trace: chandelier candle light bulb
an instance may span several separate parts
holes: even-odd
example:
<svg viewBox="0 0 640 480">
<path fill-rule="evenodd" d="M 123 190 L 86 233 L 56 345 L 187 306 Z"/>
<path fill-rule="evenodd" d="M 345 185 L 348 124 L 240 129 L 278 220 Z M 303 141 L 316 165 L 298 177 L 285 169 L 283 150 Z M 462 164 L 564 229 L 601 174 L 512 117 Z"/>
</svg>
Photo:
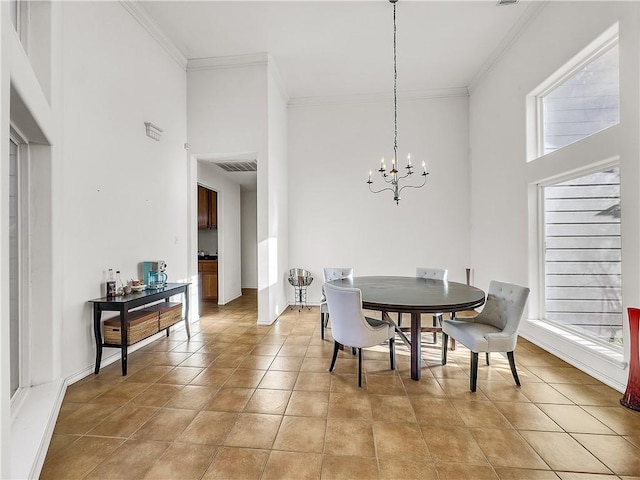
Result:
<svg viewBox="0 0 640 480">
<path fill-rule="evenodd" d="M 392 168 L 389 176 L 386 172 L 384 157 L 381 160 L 381 168 L 377 171 L 381 174 L 382 179 L 388 186 L 378 190 L 373 190 L 370 170 L 367 183 L 371 192 L 376 194 L 388 190 L 393 192 L 395 202 L 399 205 L 400 195 L 401 191 L 406 188 L 422 188 L 426 183 L 426 177 L 428 174 L 426 167 L 426 163 L 422 161 L 423 170 L 422 177 L 424 177 L 421 184 L 405 184 L 400 187 L 400 181 L 407 178 L 413 174 L 411 159 L 411 153 L 407 154 L 406 174 L 398 177 L 397 162 L 398 147 L 397 142 L 398 131 L 397 124 L 397 69 L 396 14 L 396 4 L 398 0 L 389 0 L 393 7 L 393 54 L 394 76 L 394 139 L 392 163 Z"/>
</svg>

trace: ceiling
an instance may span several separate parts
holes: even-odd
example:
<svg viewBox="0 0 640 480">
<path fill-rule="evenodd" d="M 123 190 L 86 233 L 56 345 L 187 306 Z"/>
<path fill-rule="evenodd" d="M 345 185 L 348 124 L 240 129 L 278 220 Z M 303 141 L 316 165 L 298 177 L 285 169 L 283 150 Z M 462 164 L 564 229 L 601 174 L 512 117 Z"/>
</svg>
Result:
<svg viewBox="0 0 640 480">
<path fill-rule="evenodd" d="M 365 1 L 141 1 L 139 5 L 184 55 L 189 59 L 269 53 L 275 61 L 289 96 L 294 98 L 338 96 L 358 94 L 377 94 L 391 91 L 393 84 L 393 7 L 387 0 Z M 497 6 L 495 0 L 453 1 L 423 1 L 401 0 L 397 4 L 398 92 L 467 87 L 531 14 L 533 1 L 522 1 L 514 5 Z"/>
<path fill-rule="evenodd" d="M 393 6 L 386 0 L 331 1 L 327 0 L 305 1 L 143 1 L 136 3 L 188 60 L 267 53 L 273 58 L 291 102 L 358 95 L 391 95 L 393 88 Z M 516 5 L 498 6 L 495 0 L 447 1 L 431 1 L 401 0 L 396 5 L 397 27 L 398 93 L 438 91 L 445 89 L 466 89 L 484 73 L 521 29 L 545 2 L 520 0 Z M 225 172 L 219 168 L 221 174 L 239 183 L 243 191 L 256 189 L 256 172 L 239 174 Z"/>
</svg>

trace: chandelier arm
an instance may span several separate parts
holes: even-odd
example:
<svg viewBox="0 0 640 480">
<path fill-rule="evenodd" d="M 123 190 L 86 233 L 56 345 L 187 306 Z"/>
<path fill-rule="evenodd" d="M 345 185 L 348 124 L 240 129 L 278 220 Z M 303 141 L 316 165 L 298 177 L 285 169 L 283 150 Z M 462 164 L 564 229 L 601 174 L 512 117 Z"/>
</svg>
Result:
<svg viewBox="0 0 640 480">
<path fill-rule="evenodd" d="M 369 185 L 369 190 L 373 193 L 375 194 L 383 192 L 388 190 L 393 192 L 394 190 L 393 188 L 387 187 L 380 190 L 374 191 L 371 187 L 371 185 Z"/>
<path fill-rule="evenodd" d="M 424 177 L 422 184 L 418 185 L 405 185 L 400 188 L 399 191 L 400 192 L 406 188 L 419 188 L 423 187 L 426 183 L 426 175 L 423 175 Z"/>
</svg>

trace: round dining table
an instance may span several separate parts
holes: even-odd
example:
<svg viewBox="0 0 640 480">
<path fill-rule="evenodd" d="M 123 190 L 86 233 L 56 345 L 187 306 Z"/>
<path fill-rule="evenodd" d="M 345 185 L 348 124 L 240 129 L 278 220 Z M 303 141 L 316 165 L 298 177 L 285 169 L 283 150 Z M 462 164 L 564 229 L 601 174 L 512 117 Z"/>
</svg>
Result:
<svg viewBox="0 0 640 480">
<path fill-rule="evenodd" d="M 426 313 L 453 313 L 473 309 L 484 304 L 485 300 L 485 294 L 481 289 L 461 283 L 413 277 L 385 276 L 363 276 L 334 280 L 326 283 L 340 287 L 353 287 L 361 290 L 363 308 L 382 312 L 383 317 L 390 319 L 388 312 L 406 313 L 411 315 L 410 341 L 398 330 L 405 342 L 409 342 L 411 357 L 411 378 L 419 381 L 421 374 L 421 314 Z"/>
</svg>

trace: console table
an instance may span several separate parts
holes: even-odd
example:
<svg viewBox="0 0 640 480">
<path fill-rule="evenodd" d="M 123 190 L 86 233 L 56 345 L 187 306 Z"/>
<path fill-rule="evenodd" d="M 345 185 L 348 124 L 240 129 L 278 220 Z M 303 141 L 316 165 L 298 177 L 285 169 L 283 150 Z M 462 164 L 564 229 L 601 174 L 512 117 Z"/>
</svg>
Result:
<svg viewBox="0 0 640 480">
<path fill-rule="evenodd" d="M 189 283 L 171 283 L 160 289 L 150 289 L 121 296 L 99 298 L 89 301 L 93 306 L 93 323 L 96 346 L 96 353 L 95 374 L 99 373 L 101 363 L 103 347 L 120 348 L 121 352 L 122 376 L 127 375 L 128 340 L 128 320 L 131 311 L 139 307 L 159 301 L 164 300 L 168 303 L 171 296 L 184 294 L 184 318 L 187 335 L 190 338 L 190 330 L 188 318 L 189 310 Z M 101 319 L 103 311 L 114 311 L 120 313 L 121 339 L 120 344 L 104 343 L 102 334 Z M 166 330 L 168 337 L 170 326 L 161 330 Z"/>
</svg>

